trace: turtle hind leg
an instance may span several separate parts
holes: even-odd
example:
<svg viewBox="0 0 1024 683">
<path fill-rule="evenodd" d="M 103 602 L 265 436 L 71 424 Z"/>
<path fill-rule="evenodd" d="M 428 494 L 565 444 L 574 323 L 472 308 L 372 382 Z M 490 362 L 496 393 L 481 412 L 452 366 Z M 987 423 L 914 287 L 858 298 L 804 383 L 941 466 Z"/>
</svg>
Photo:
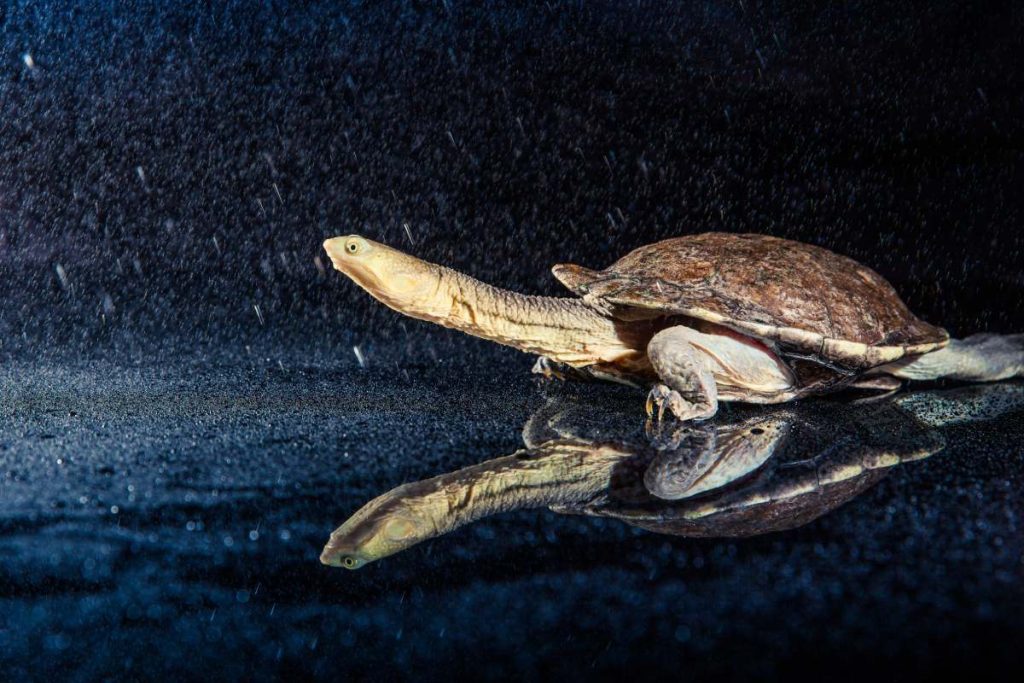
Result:
<svg viewBox="0 0 1024 683">
<path fill-rule="evenodd" d="M 921 380 L 952 379 L 973 382 L 997 381 L 1024 375 L 1024 334 L 1005 335 L 987 334 L 976 334 L 961 340 L 954 339 L 944 348 L 908 359 L 903 359 L 876 369 L 902 379 Z"/>
<path fill-rule="evenodd" d="M 687 341 L 686 329 L 675 327 L 661 331 L 652 338 L 647 347 L 648 359 L 661 381 L 652 388 L 647 398 L 646 409 L 649 417 L 653 418 L 656 413 L 660 422 L 666 410 L 678 418 L 684 420 L 710 418 L 718 411 L 718 394 L 715 380 L 703 355 Z"/>
</svg>

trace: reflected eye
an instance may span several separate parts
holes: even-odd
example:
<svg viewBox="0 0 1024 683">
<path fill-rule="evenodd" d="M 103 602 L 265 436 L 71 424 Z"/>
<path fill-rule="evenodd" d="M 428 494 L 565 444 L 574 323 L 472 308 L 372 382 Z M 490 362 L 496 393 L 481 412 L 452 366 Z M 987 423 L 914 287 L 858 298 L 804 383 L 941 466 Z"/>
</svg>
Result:
<svg viewBox="0 0 1024 683">
<path fill-rule="evenodd" d="M 345 567 L 350 569 L 355 567 L 357 563 L 356 559 L 350 556 L 345 556 L 342 560 L 342 565 Z"/>
</svg>

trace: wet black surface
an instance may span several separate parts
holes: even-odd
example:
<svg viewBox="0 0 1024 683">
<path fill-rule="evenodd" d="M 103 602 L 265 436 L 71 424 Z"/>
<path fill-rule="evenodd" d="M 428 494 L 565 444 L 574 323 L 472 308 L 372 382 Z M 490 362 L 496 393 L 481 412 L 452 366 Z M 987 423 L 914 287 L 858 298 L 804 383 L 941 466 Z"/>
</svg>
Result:
<svg viewBox="0 0 1024 683">
<path fill-rule="evenodd" d="M 923 672 L 956 664 L 965 668 L 1011 666 L 1021 642 L 1024 560 L 1020 529 L 1024 465 L 1020 414 L 944 430 L 947 449 L 927 460 L 904 465 L 853 502 L 797 531 L 739 540 L 686 539 L 646 533 L 618 522 L 527 511 L 490 518 L 352 573 L 322 566 L 316 559 L 330 531 L 367 500 L 402 482 L 421 479 L 518 450 L 522 423 L 555 391 L 642 419 L 640 395 L 623 388 L 539 386 L 520 375 L 499 380 L 478 371 L 457 377 L 443 364 L 396 377 L 385 367 L 356 368 L 312 363 L 285 368 L 259 359 L 179 358 L 124 367 L 102 362 L 41 365 L 28 361 L 6 365 L 2 379 L 0 455 L 3 470 L 0 653 L 13 674 L 74 671 L 81 678 L 130 675 L 416 674 L 425 668 L 492 678 L 504 675 L 643 671 L 716 675 L 769 674 L 853 666 Z"/>
<path fill-rule="evenodd" d="M 900 467 L 852 502 L 798 530 L 740 540 L 688 539 L 652 534 L 617 522 L 528 511 L 493 517 L 350 574 L 316 560 L 331 530 L 373 496 L 399 485 L 511 453 L 521 446 L 520 429 L 550 391 L 529 378 L 527 357 L 402 319 L 325 269 L 318 245 L 325 236 L 358 231 L 522 292 L 556 293 L 548 265 L 567 259 L 598 267 L 653 239 L 708 229 L 763 232 L 815 242 L 856 257 L 890 278 L 915 311 L 957 333 L 1024 330 L 1021 262 L 1023 81 L 1019 8 L 949 3 L 854 4 L 706 3 L 667 10 L 659 3 L 553 3 L 482 10 L 465 3 L 212 3 L 13 2 L 0 5 L 0 665 L 9 678 L 236 677 L 408 678 L 637 676 L 739 678 L 752 675 L 902 678 L 952 670 L 1015 676 L 1024 644 L 1023 449 L 1020 416 L 947 428 L 943 453 Z M 640 419 L 642 395 L 622 388 L 575 387 L 563 390 Z"/>
</svg>

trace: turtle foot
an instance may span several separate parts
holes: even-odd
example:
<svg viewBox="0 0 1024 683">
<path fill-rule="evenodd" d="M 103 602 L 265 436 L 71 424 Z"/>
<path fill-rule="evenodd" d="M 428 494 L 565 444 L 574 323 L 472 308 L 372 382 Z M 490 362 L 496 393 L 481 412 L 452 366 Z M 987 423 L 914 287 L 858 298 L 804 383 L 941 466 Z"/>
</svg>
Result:
<svg viewBox="0 0 1024 683">
<path fill-rule="evenodd" d="M 566 375 L 559 369 L 559 364 L 544 356 L 538 358 L 531 371 L 532 373 L 540 375 L 544 378 L 550 380 L 566 380 Z"/>
<path fill-rule="evenodd" d="M 663 384 L 658 384 L 653 387 L 648 395 L 646 403 L 646 411 L 650 422 L 662 423 L 667 409 L 672 416 L 680 420 L 697 420 L 709 418 L 716 412 L 716 406 L 705 404 L 697 404 L 686 399 L 677 391 Z"/>
</svg>

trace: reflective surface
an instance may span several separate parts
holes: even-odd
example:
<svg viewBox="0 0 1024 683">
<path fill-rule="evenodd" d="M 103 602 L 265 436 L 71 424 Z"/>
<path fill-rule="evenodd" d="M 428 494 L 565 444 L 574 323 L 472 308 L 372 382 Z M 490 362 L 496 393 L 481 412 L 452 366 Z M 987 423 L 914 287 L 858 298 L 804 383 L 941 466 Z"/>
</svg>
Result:
<svg viewBox="0 0 1024 683">
<path fill-rule="evenodd" d="M 1022 607 L 1024 454 L 1018 384 L 900 395 L 884 402 L 851 405 L 848 398 L 794 404 L 781 411 L 731 407 L 719 419 L 684 434 L 646 434 L 634 389 L 594 385 L 537 383 L 524 374 L 496 380 L 490 373 L 447 364 L 396 374 L 378 351 L 374 366 L 338 371 L 331 358 L 282 369 L 276 360 L 177 357 L 128 367 L 95 360 L 57 367 L 26 360 L 0 367 L 0 651 L 14 676 L 24 653 L 43 653 L 32 665 L 59 676 L 73 667 L 84 679 L 130 673 L 267 677 L 299 673 L 331 677 L 405 675 L 440 665 L 448 676 L 569 675 L 585 660 L 604 676 L 641 671 L 670 676 L 684 659 L 695 676 L 779 675 L 788 668 L 826 676 L 838 662 L 912 672 L 945 664 L 1011 661 Z M 331 531 L 383 492 L 397 491 L 391 499 L 426 501 L 443 489 L 448 507 L 425 532 L 401 524 L 384 532 L 401 546 L 425 540 L 352 573 L 317 561 Z M 778 426 L 773 452 L 759 465 L 758 448 L 737 447 L 759 424 Z M 673 501 L 653 494 L 669 479 Z M 364 539 L 381 531 L 368 514 Z"/>
<path fill-rule="evenodd" d="M 320 559 L 326 564 L 354 569 L 495 513 L 547 507 L 561 513 L 609 517 L 661 534 L 700 537 L 724 537 L 758 535 L 802 526 L 858 496 L 900 464 L 927 458 L 945 448 L 940 426 L 974 423 L 1024 411 L 1024 384 L 1008 383 L 939 391 L 920 391 L 899 396 L 776 408 L 732 407 L 712 421 L 681 423 L 676 420 L 646 425 L 651 444 L 629 429 L 628 414 L 559 396 L 532 415 L 524 428 L 525 450 L 426 480 L 405 484 L 372 500 L 333 533 Z"/>
</svg>

